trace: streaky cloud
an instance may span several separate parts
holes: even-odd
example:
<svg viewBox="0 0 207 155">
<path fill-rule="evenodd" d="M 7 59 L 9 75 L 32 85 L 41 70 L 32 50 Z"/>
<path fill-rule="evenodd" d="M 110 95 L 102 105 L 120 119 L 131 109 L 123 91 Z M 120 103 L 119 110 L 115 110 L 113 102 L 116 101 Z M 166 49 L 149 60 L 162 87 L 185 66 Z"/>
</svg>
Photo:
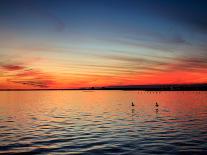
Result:
<svg viewBox="0 0 207 155">
<path fill-rule="evenodd" d="M 24 69 L 26 67 L 19 65 L 1 65 L 2 68 L 9 71 L 15 71 Z"/>
</svg>

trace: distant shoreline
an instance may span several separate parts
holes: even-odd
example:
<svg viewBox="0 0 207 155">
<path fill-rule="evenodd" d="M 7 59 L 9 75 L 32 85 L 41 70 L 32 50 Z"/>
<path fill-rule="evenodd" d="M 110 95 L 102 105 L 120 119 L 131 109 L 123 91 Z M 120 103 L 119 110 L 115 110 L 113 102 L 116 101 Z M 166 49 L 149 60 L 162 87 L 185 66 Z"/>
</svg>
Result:
<svg viewBox="0 0 207 155">
<path fill-rule="evenodd" d="M 173 84 L 170 84 L 166 85 L 136 85 L 118 86 L 114 86 L 98 87 L 80 88 L 75 89 L 71 88 L 61 89 L 25 89 L 0 89 L 0 91 L 55 91 L 59 90 L 63 91 L 68 90 L 80 90 L 84 91 L 91 90 L 115 90 L 132 91 L 207 91 L 207 84 L 177 84 L 171 85 Z"/>
</svg>

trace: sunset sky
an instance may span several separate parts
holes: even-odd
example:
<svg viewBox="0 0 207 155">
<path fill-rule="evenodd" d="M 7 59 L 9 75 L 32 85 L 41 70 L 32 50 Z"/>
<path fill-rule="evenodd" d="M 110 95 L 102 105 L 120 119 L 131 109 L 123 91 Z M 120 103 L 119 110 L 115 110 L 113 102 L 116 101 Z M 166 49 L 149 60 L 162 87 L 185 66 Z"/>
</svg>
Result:
<svg viewBox="0 0 207 155">
<path fill-rule="evenodd" d="M 89 87 L 119 85 L 162 84 L 197 83 L 207 83 L 207 1 L 203 0 L 113 0 L 32 0 L 19 1 L 11 0 L 0 0 L 0 89 L 42 89 L 47 88 L 51 89 Z"/>
</svg>

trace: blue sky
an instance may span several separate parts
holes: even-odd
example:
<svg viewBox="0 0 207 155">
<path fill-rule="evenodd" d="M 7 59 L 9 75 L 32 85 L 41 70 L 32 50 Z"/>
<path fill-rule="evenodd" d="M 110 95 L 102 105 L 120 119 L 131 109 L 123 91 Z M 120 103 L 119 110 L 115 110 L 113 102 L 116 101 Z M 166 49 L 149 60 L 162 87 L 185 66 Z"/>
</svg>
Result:
<svg viewBox="0 0 207 155">
<path fill-rule="evenodd" d="M 78 84 L 85 83 L 83 86 L 117 85 L 134 84 L 169 83 L 194 83 L 207 82 L 206 76 L 207 58 L 207 34 L 207 2 L 203 0 L 147 0 L 143 1 L 123 0 L 106 0 L 100 1 L 96 0 L 34 0 L 23 1 L 7 0 L 0 1 L 0 67 L 2 86 L 6 88 L 34 86 L 34 82 L 46 83 L 46 87 L 73 87 Z M 16 75 L 22 75 L 18 81 L 14 80 Z M 153 80 L 162 75 L 166 79 Z M 186 78 L 180 77 L 181 73 L 186 74 Z M 8 66 L 18 69 L 11 70 Z"/>
</svg>

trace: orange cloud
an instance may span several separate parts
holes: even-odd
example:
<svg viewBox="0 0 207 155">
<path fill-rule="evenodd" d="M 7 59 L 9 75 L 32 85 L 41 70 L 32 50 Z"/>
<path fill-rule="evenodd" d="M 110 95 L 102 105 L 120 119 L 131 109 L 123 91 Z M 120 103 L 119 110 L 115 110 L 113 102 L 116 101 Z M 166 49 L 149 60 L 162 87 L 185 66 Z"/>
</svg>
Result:
<svg viewBox="0 0 207 155">
<path fill-rule="evenodd" d="M 24 66 L 18 65 L 2 65 L 1 67 L 6 70 L 11 71 L 21 70 L 25 68 Z"/>
</svg>

